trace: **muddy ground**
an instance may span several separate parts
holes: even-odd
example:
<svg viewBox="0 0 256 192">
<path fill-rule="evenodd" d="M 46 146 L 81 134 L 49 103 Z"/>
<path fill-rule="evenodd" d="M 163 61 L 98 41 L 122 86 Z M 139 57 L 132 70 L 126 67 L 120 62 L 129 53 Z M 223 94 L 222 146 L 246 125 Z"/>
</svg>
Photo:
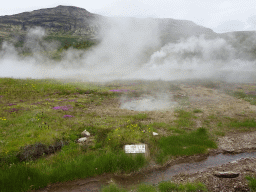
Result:
<svg viewBox="0 0 256 192">
<path fill-rule="evenodd" d="M 211 114 L 220 117 L 226 116 L 239 119 L 245 118 L 256 118 L 256 106 L 227 94 L 227 90 L 242 90 L 246 92 L 256 91 L 256 84 L 230 84 L 222 83 L 214 84 L 186 83 L 178 83 L 178 88 L 172 91 L 172 96 L 180 99 L 179 106 L 179 107 L 187 109 L 199 109 L 204 112 L 195 115 L 199 117 L 196 120 L 196 127 L 201 127 L 205 125 L 204 119 Z M 209 168 L 201 172 L 190 174 L 180 174 L 173 177 L 172 181 L 177 183 L 194 182 L 201 182 L 205 184 L 210 191 L 249 191 L 247 180 L 245 178 L 246 175 L 250 175 L 256 177 L 256 158 L 251 158 L 249 159 L 243 159 L 220 166 L 219 167 Z M 192 157 L 182 157 L 174 159 L 168 162 L 163 166 L 158 165 L 152 160 L 149 166 L 139 171 L 144 174 L 163 168 L 164 167 L 182 163 L 204 160 L 210 155 L 215 155 L 221 153 L 239 153 L 251 151 L 256 151 L 256 131 L 248 130 L 245 132 L 234 130 L 222 130 L 226 133 L 225 136 L 218 136 L 216 140 L 218 144 L 218 150 L 210 150 L 208 154 L 191 156 Z M 69 191 L 100 191 L 101 186 L 114 182 L 123 186 L 125 178 L 139 173 L 132 173 L 128 175 L 121 175 L 107 174 L 91 178 L 48 185 L 46 189 L 36 190 L 39 192 L 51 192 L 56 191 L 60 192 Z M 119 108 L 118 98 L 103 105 L 91 110 L 97 113 L 100 111 L 102 115 L 108 115 L 115 116 L 115 114 L 136 114 L 136 112 Z M 169 122 L 175 118 L 173 109 L 165 111 L 152 111 L 148 112 L 151 118 L 150 121 L 163 122 Z M 239 176 L 235 178 L 219 178 L 213 175 L 217 171 L 231 171 L 238 172 Z M 159 129 L 159 134 L 164 135 L 166 134 L 164 130 Z M 219 128 L 212 126 L 213 131 L 221 131 Z M 120 89 L 129 88 L 127 85 L 119 86 Z M 180 98 L 184 97 L 184 101 Z"/>
</svg>

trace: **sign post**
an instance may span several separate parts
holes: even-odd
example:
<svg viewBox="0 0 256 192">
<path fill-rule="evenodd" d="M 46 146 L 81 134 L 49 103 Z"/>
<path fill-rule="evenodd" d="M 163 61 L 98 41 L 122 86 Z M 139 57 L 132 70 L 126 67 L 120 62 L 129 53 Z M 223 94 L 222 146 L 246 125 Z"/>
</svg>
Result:
<svg viewBox="0 0 256 192">
<path fill-rule="evenodd" d="M 148 157 L 149 155 L 149 151 L 147 145 L 148 144 L 134 144 L 132 145 L 125 145 L 124 147 L 125 153 L 133 154 L 142 153 L 146 156 L 144 157 Z"/>
</svg>

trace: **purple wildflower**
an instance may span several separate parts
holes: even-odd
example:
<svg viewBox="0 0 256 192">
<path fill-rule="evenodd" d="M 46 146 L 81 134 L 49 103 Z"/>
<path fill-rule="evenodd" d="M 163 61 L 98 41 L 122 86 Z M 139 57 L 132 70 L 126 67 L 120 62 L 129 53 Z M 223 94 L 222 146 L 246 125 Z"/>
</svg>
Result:
<svg viewBox="0 0 256 192">
<path fill-rule="evenodd" d="M 21 110 L 23 109 L 13 108 L 12 109 L 8 111 L 11 113 L 14 112 L 19 112 L 17 111 Z"/>
<path fill-rule="evenodd" d="M 71 115 L 64 115 L 63 118 L 74 117 Z"/>
<path fill-rule="evenodd" d="M 0 99 L 2 97 L 4 97 L 0 95 Z"/>
<path fill-rule="evenodd" d="M 17 104 L 8 104 L 10 106 L 15 105 Z"/>
<path fill-rule="evenodd" d="M 51 108 L 57 110 L 59 109 L 63 109 L 62 110 L 66 111 L 73 108 L 73 107 L 69 105 L 67 106 L 58 106 Z"/>
</svg>

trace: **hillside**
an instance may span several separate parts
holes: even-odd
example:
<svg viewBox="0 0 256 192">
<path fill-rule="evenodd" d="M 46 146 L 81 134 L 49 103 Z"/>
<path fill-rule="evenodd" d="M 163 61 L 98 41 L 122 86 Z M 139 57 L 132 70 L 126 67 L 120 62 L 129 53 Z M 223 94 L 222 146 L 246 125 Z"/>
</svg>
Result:
<svg viewBox="0 0 256 192">
<path fill-rule="evenodd" d="M 31 12 L 25 12 L 13 15 L 5 16 L 0 16 L 0 39 L 11 39 L 14 37 L 18 38 L 20 35 L 24 35 L 28 29 L 33 27 L 40 26 L 44 28 L 49 35 L 62 35 L 83 36 L 89 38 L 94 37 L 97 33 L 100 27 L 100 23 L 95 21 L 103 21 L 108 17 L 105 17 L 89 12 L 85 9 L 72 6 L 60 6 L 62 5 L 52 8 L 43 9 L 35 10 Z M 217 34 L 210 29 L 197 25 L 191 21 L 180 20 L 170 19 L 151 19 L 153 20 L 157 20 L 159 28 L 161 32 L 161 36 L 167 41 L 176 40 L 181 37 L 185 37 L 193 35 L 199 35 L 204 34 L 212 36 Z"/>
<path fill-rule="evenodd" d="M 5 37 L 9 35 L 9 34 L 22 33 L 26 32 L 29 28 L 33 27 L 40 26 L 44 28 L 51 33 L 60 32 L 64 33 L 71 32 L 75 35 L 81 35 L 92 34 L 96 30 L 97 26 L 93 25 L 92 21 L 96 19 L 102 17 L 98 15 L 93 14 L 84 9 L 71 6 L 61 6 L 61 5 L 54 8 L 41 9 L 30 12 L 25 12 L 18 14 L 7 16 L 0 16 L 0 26 L 1 30 L 0 35 L 1 37 Z"/>
</svg>

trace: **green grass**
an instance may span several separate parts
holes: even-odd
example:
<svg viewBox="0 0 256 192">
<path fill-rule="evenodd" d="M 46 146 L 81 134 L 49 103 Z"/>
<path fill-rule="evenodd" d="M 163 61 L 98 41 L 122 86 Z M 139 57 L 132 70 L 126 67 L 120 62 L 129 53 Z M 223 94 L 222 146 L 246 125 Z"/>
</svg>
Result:
<svg viewBox="0 0 256 192">
<path fill-rule="evenodd" d="M 105 153 L 92 152 L 85 155 L 81 154 L 77 156 L 77 148 L 72 147 L 69 149 L 67 148 L 61 151 L 59 156 L 54 158 L 51 165 L 49 167 L 49 162 L 43 159 L 34 162 L 22 163 L 14 164 L 10 166 L 5 166 L 1 167 L 0 172 L 0 191 L 18 191 L 32 189 L 36 189 L 44 187 L 49 183 L 63 182 L 80 178 L 84 178 L 111 172 L 126 172 L 126 173 L 137 170 L 145 165 L 146 161 L 142 155 L 138 155 L 134 157 L 128 155 L 121 151 L 118 153 L 109 152 Z M 75 158 L 70 157 L 71 154 L 76 155 Z"/>
<path fill-rule="evenodd" d="M 229 124 L 230 127 L 235 128 L 256 128 L 256 123 L 255 119 L 249 119 L 239 120 L 241 121 L 234 119 L 233 118 Z"/>
<path fill-rule="evenodd" d="M 127 192 L 128 190 L 121 188 L 114 184 L 111 184 L 111 185 L 103 187 L 101 190 L 101 192 Z"/>
<path fill-rule="evenodd" d="M 176 123 L 176 127 L 179 128 L 189 128 L 193 126 L 194 126 L 195 123 L 194 123 L 193 119 L 197 118 L 197 117 L 193 115 L 193 113 L 183 110 L 176 110 L 175 112 L 178 119 L 174 121 Z"/>
<path fill-rule="evenodd" d="M 247 181 L 248 179 L 250 189 L 252 190 L 250 191 L 256 191 L 256 179 L 254 177 L 246 176 Z"/>
<path fill-rule="evenodd" d="M 136 192 L 166 192 L 177 191 L 184 192 L 195 192 L 199 191 L 206 192 L 208 191 L 205 185 L 199 182 L 200 183 L 195 183 L 177 184 L 170 181 L 165 181 L 160 183 L 156 186 L 154 186 L 147 184 L 141 183 L 143 184 L 138 185 L 135 189 Z M 101 192 L 128 192 L 128 190 L 117 186 L 116 184 L 111 184 L 107 186 L 104 186 L 101 190 Z"/>
<path fill-rule="evenodd" d="M 150 150 L 150 158 L 157 158 L 160 164 L 172 156 L 187 155 L 205 152 L 207 148 L 215 147 L 214 143 L 209 139 L 205 129 L 190 132 L 187 130 L 193 130 L 195 116 L 194 112 L 179 110 L 175 112 L 176 120 L 170 123 L 156 122 L 146 123 L 154 118 L 147 113 L 137 113 L 129 116 L 105 111 L 99 106 L 114 102 L 118 95 L 109 91 L 114 87 L 87 83 L 66 83 L 52 79 L 44 80 L 0 78 L 0 170 L 1 180 L 5 183 L 0 185 L 0 191 L 5 191 L 9 188 L 15 191 L 34 189 L 45 186 L 49 183 L 62 182 L 75 179 L 89 177 L 106 173 L 118 173 L 135 171 L 148 164 L 149 160 L 140 155 L 130 156 L 123 153 L 123 146 L 127 144 L 146 143 Z M 22 163 L 19 154 L 26 154 L 40 147 L 48 148 L 59 142 L 66 142 L 61 149 L 50 156 L 41 150 L 40 154 L 34 153 Z M 80 146 L 75 142 L 85 129 L 91 133 L 91 138 L 94 139 L 90 145 Z M 168 136 L 164 137 L 160 134 L 156 137 L 152 135 L 152 131 L 160 133 L 159 129 L 165 131 Z M 8 186 L 17 181 L 17 186 Z"/>
<path fill-rule="evenodd" d="M 179 184 L 179 185 L 169 181 L 167 181 L 159 183 L 158 187 L 160 192 L 178 191 L 188 191 L 192 192 L 201 191 L 208 191 L 205 185 L 201 183 L 193 183 Z"/>
<path fill-rule="evenodd" d="M 134 119 L 137 120 L 144 120 L 148 119 L 148 114 L 142 113 L 138 113 L 140 114 L 137 114 L 131 117 Z"/>
<path fill-rule="evenodd" d="M 167 137 L 163 137 L 158 140 L 158 145 L 161 152 L 158 154 L 157 158 L 157 162 L 163 164 L 168 157 L 169 156 L 193 155 L 196 154 L 204 153 L 206 152 L 208 148 L 216 148 L 217 146 L 215 142 L 211 140 L 210 139 L 205 128 L 200 128 L 195 131 L 190 132 L 182 135 L 175 135 Z"/>
<path fill-rule="evenodd" d="M 172 132 L 170 133 L 175 133 L 182 134 L 186 132 L 184 129 L 180 129 L 179 127 L 169 124 L 161 122 L 160 123 L 158 122 L 154 122 L 149 125 L 153 126 L 151 127 L 156 129 L 161 128 L 162 128 L 166 130 Z"/>
<path fill-rule="evenodd" d="M 215 131 L 215 134 L 218 136 L 225 136 L 225 132 L 221 131 Z"/>
<path fill-rule="evenodd" d="M 194 108 L 193 113 L 202 113 L 204 112 L 200 109 L 195 109 Z"/>
<path fill-rule="evenodd" d="M 247 94 L 244 92 L 240 91 L 236 91 L 232 93 L 235 97 L 242 99 L 245 99 L 243 100 L 247 101 L 251 103 L 249 104 L 256 105 L 256 95 L 252 94 Z"/>
<path fill-rule="evenodd" d="M 154 186 L 145 184 L 140 184 L 137 189 L 137 192 L 157 192 L 157 190 Z"/>
</svg>

